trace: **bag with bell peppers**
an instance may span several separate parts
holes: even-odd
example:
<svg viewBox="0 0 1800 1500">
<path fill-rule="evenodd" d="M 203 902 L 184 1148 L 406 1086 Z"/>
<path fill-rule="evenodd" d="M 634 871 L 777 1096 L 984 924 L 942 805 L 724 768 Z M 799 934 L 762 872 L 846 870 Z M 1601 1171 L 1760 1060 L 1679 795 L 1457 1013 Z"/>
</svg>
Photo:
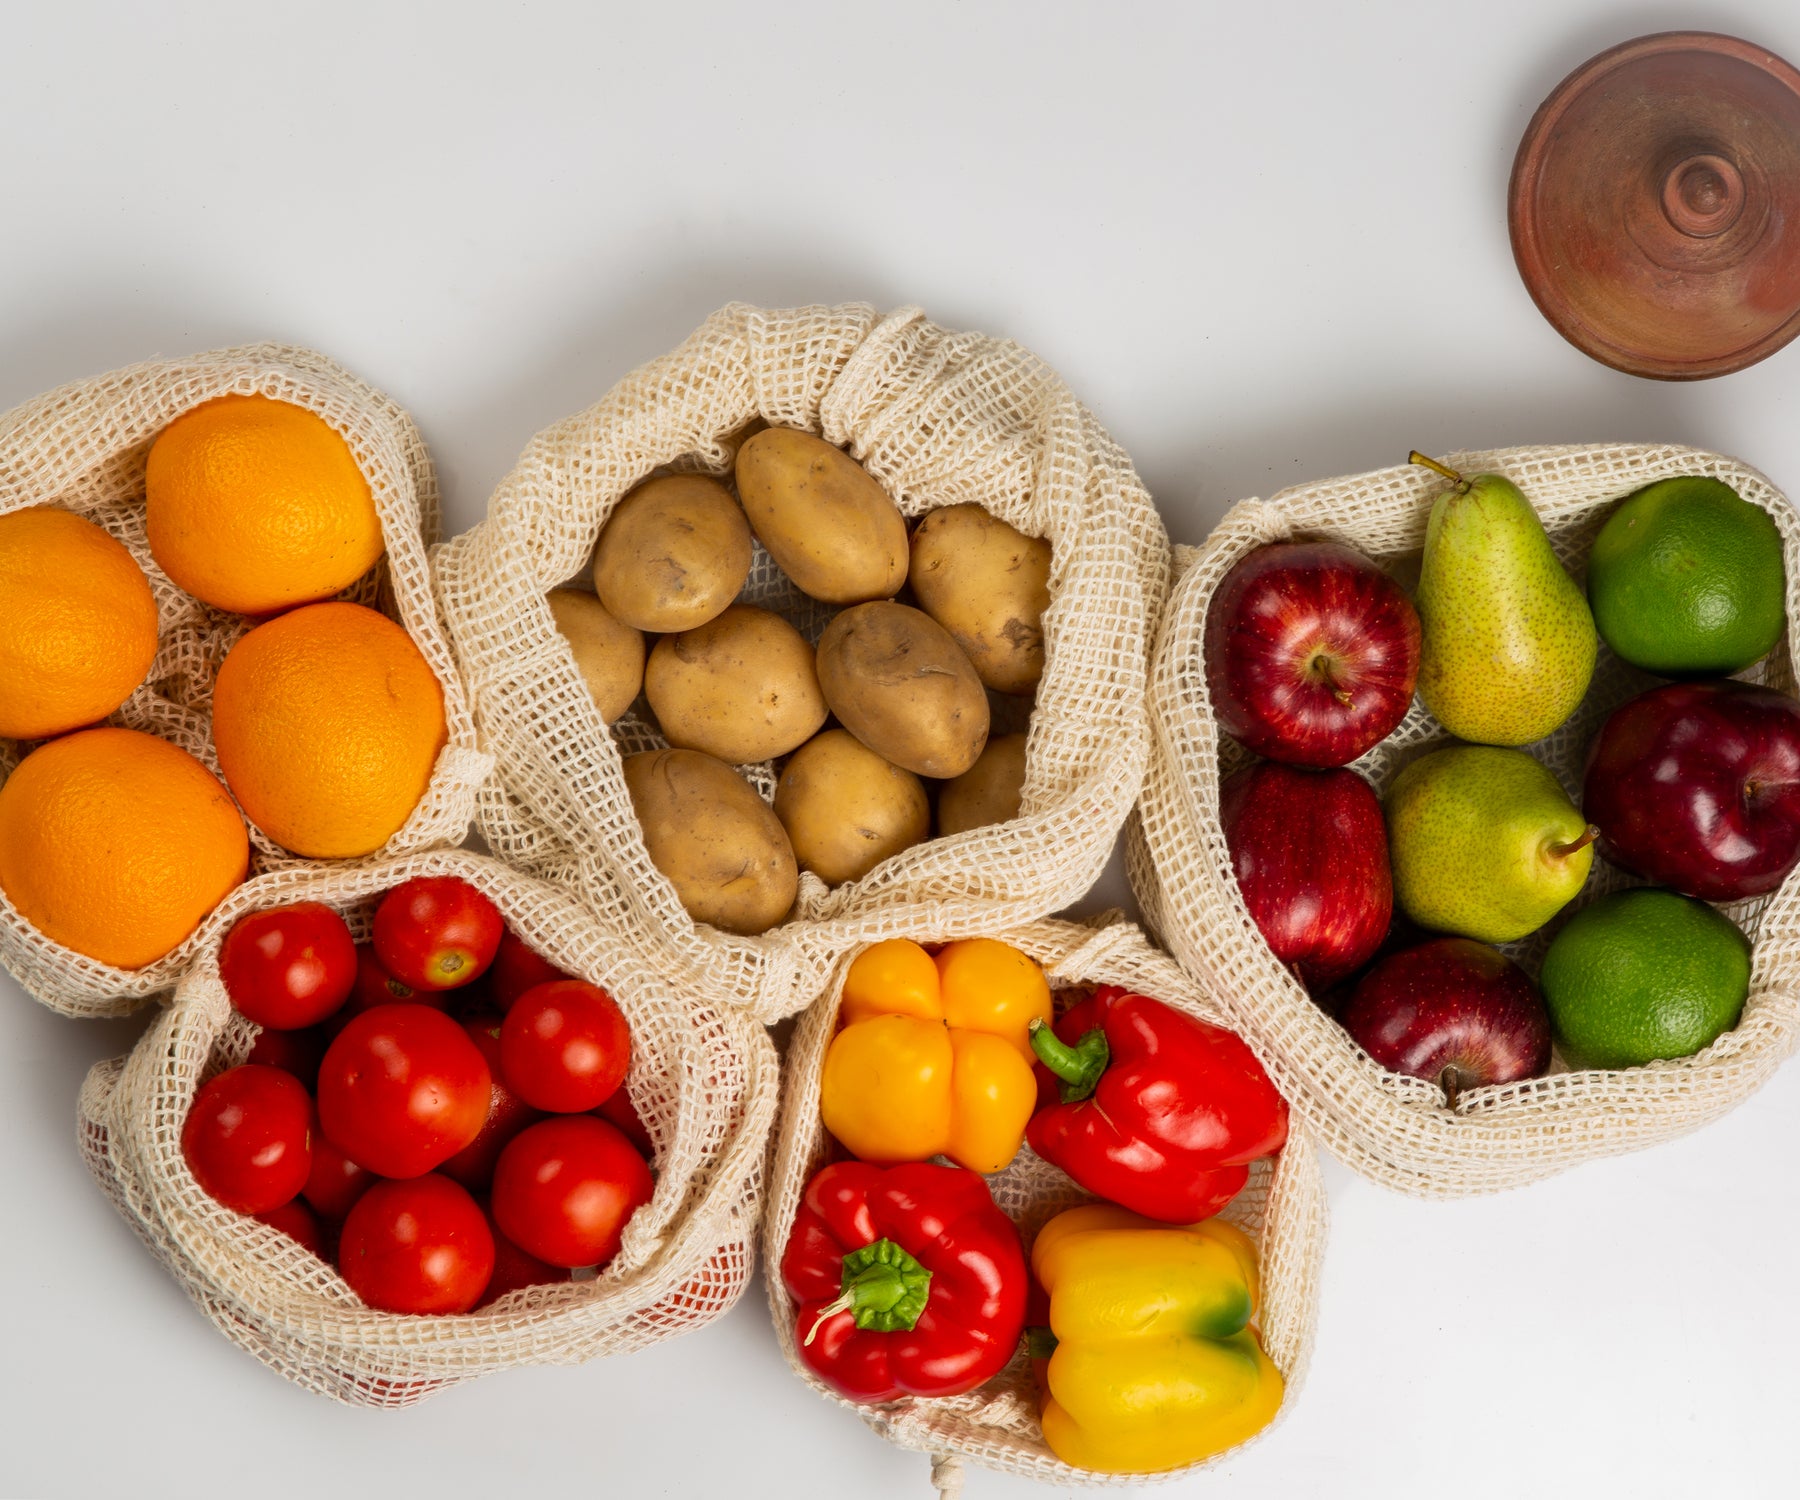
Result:
<svg viewBox="0 0 1800 1500">
<path fill-rule="evenodd" d="M 895 940 L 864 949 L 843 967 L 839 987 L 804 1016 L 792 1042 L 765 1238 L 772 1309 L 789 1360 L 822 1391 L 855 1407 L 890 1440 L 933 1454 L 939 1470 L 962 1459 L 1065 1483 L 1084 1474 L 1152 1474 L 1193 1466 L 1238 1445 L 1273 1421 L 1305 1368 L 1323 1236 L 1323 1200 L 1311 1142 L 1290 1135 L 1286 1108 L 1245 1043 L 1221 1026 L 1190 979 L 1123 921 L 1095 927 L 1048 920 L 1001 936 L 925 947 Z M 1038 1417 L 1037 1434 L 1021 1432 L 1022 1411 Z M 1058 1018 L 1052 988 L 1073 992 Z"/>
</svg>

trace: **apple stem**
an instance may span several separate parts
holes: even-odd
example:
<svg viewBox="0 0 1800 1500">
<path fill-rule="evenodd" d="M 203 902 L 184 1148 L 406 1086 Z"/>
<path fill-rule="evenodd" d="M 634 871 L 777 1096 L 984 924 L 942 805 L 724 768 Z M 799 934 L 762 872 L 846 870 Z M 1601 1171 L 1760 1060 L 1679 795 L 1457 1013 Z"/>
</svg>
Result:
<svg viewBox="0 0 1800 1500">
<path fill-rule="evenodd" d="M 1461 492 L 1468 489 L 1468 481 L 1461 473 L 1438 461 L 1416 450 L 1409 452 L 1409 463 L 1426 467 L 1456 484 Z"/>
<path fill-rule="evenodd" d="M 1596 825 L 1588 824 L 1580 838 L 1568 843 L 1551 845 L 1548 852 L 1552 858 L 1561 859 L 1567 858 L 1592 844 L 1601 832 Z"/>
<path fill-rule="evenodd" d="M 1454 1109 L 1462 1084 L 1462 1076 L 1459 1069 L 1453 1063 L 1443 1067 L 1438 1081 L 1446 1097 L 1446 1107 Z"/>
<path fill-rule="evenodd" d="M 1353 696 L 1336 682 L 1331 669 L 1331 658 L 1321 653 L 1314 657 L 1310 665 L 1320 684 L 1325 687 L 1335 700 L 1346 708 L 1354 706 Z"/>
</svg>

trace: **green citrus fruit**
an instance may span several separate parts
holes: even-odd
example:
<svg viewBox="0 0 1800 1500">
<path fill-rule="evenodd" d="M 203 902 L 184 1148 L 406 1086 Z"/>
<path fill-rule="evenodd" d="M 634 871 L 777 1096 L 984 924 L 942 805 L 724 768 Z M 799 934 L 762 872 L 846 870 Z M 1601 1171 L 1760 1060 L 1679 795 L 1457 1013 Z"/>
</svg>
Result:
<svg viewBox="0 0 1800 1500">
<path fill-rule="evenodd" d="M 1682 476 L 1653 484 L 1622 501 L 1597 536 L 1589 558 L 1588 589 L 1596 625 L 1613 652 L 1628 662 L 1667 677 L 1736 673 L 1765 655 L 1780 639 L 1785 619 L 1785 583 L 1781 536 L 1770 515 L 1715 478 Z"/>
<path fill-rule="evenodd" d="M 1693 1055 L 1737 1024 L 1747 997 L 1751 967 L 1749 940 L 1729 919 L 1703 902 L 1660 889 L 1630 889 L 1600 898 L 1574 916 L 1551 943 L 1542 967 L 1540 985 L 1563 1057 L 1574 1067 L 1619 1068 Z"/>
</svg>

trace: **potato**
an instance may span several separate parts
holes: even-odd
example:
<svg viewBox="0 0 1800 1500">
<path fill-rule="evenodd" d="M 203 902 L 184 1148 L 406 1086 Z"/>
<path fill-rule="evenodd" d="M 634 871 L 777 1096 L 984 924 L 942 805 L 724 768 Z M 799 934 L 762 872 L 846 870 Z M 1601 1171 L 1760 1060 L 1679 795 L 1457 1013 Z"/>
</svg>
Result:
<svg viewBox="0 0 1800 1500">
<path fill-rule="evenodd" d="M 568 641 L 577 666 L 604 722 L 610 725 L 628 710 L 644 683 L 645 643 L 641 632 L 616 620 L 594 595 L 575 589 L 556 589 L 546 596 L 558 632 Z"/>
<path fill-rule="evenodd" d="M 646 632 L 675 632 L 694 628 L 717 616 L 741 591 L 752 564 L 752 538 L 743 512 L 722 483 L 701 475 L 677 475 L 650 479 L 623 497 L 602 529 L 593 559 L 593 582 L 599 598 L 616 620 Z"/>
<path fill-rule="evenodd" d="M 821 439 L 795 429 L 769 428 L 748 439 L 739 451 L 735 468 L 738 492 L 751 528 L 781 569 L 805 594 L 828 603 L 849 604 L 892 597 L 905 582 L 908 563 L 906 522 L 887 492 L 853 458 Z"/>
<path fill-rule="evenodd" d="M 644 690 L 666 738 L 675 746 L 699 750 L 735 765 L 767 760 L 796 749 L 818 731 L 828 713 L 817 679 L 813 649 L 793 626 L 766 610 L 736 603 L 701 628 L 661 638 L 650 655 Z"/>
<path fill-rule="evenodd" d="M 938 832 L 944 836 L 1011 820 L 1018 815 L 1025 772 L 1026 734 L 1016 733 L 991 738 L 971 769 L 942 786 L 938 804 Z"/>
<path fill-rule="evenodd" d="M 889 602 L 872 602 L 841 611 L 828 625 L 817 647 L 817 673 L 827 704 L 845 728 L 872 750 L 896 765 L 925 777 L 952 778 L 970 769 L 985 744 L 989 728 L 989 706 L 981 683 L 967 657 L 945 629 L 920 610 Z"/>
<path fill-rule="evenodd" d="M 833 887 L 860 878 L 886 858 L 924 840 L 929 834 L 929 802 L 919 777 L 886 761 L 843 729 L 832 729 L 808 741 L 791 757 L 778 782 L 773 806 L 787 832 L 800 866 Z"/>
<path fill-rule="evenodd" d="M 623 761 L 624 775 L 652 862 L 672 883 L 686 911 L 695 919 L 741 935 L 755 935 L 783 921 L 797 894 L 798 872 L 793 850 L 780 820 L 749 784 L 725 763 L 692 749 L 669 749 L 629 755 Z"/>
<path fill-rule="evenodd" d="M 931 511 L 912 535 L 909 581 L 922 608 L 948 630 L 969 658 L 984 685 L 1001 693 L 1029 692 L 1041 677 L 1045 662 L 1041 618 L 1049 603 L 1048 580 L 1052 549 L 1046 540 L 1028 537 L 974 503 L 963 503 Z"/>
</svg>

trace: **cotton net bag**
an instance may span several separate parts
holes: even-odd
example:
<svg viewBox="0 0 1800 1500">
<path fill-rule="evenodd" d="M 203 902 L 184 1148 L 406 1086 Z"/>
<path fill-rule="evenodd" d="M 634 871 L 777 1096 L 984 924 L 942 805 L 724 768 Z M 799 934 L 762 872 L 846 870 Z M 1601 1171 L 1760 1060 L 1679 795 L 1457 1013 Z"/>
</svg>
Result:
<svg viewBox="0 0 1800 1500">
<path fill-rule="evenodd" d="M 460 1316 L 408 1316 L 368 1309 L 332 1266 L 280 1233 L 219 1205 L 199 1187 L 182 1157 L 181 1130 L 198 1086 L 244 1059 L 259 1029 L 232 1010 L 219 976 L 216 940 L 205 944 L 174 997 L 127 1058 L 96 1064 L 80 1093 L 79 1132 L 84 1161 L 118 1209 L 216 1327 L 288 1380 L 348 1405 L 404 1406 L 474 1376 L 528 1364 L 570 1364 L 635 1350 L 705 1325 L 734 1305 L 751 1276 L 765 1153 L 776 1105 L 780 1068 L 768 1036 L 739 1010 L 691 983 L 670 981 L 666 964 L 645 943 L 585 914 L 568 893 L 468 851 L 442 850 L 344 868 L 294 868 L 267 874 L 238 889 L 220 909 L 227 923 L 251 911 L 300 900 L 322 901 L 342 911 L 360 939 L 382 892 L 414 876 L 453 875 L 489 895 L 519 938 L 559 968 L 604 987 L 622 1007 L 631 1028 L 633 1057 L 626 1088 L 654 1144 L 655 1194 L 628 1222 L 618 1256 L 593 1279 L 529 1287 L 506 1294 L 488 1308 Z"/>
<path fill-rule="evenodd" d="M 818 1393 L 848 1409 L 891 1442 L 930 1455 L 932 1481 L 946 1497 L 961 1492 L 964 1461 L 1062 1486 L 1131 1484 L 1191 1474 L 1242 1452 L 1242 1444 L 1201 1464 L 1159 1475 L 1103 1474 L 1069 1465 L 1050 1452 L 1041 1435 L 1035 1381 L 1024 1347 L 994 1381 L 958 1398 L 908 1398 L 878 1407 L 848 1402 L 810 1372 L 797 1356 L 794 1307 L 779 1273 L 782 1257 L 807 1184 L 830 1158 L 831 1143 L 821 1120 L 821 1076 L 826 1052 L 835 1033 L 842 983 L 861 947 L 840 956 L 819 999 L 799 1020 L 786 1056 L 784 1098 L 774 1147 L 763 1239 L 765 1278 L 775 1330 L 790 1367 Z M 1246 1232 L 1258 1246 L 1262 1299 L 1256 1322 L 1263 1348 L 1285 1379 L 1281 1421 L 1298 1397 L 1310 1357 L 1326 1237 L 1326 1204 L 1316 1151 L 1303 1122 L 1294 1116 L 1285 1150 L 1252 1166 L 1247 1186 L 1219 1216 Z M 1041 964 L 1053 991 L 1115 983 L 1212 1024 L 1235 1027 L 1198 985 L 1117 911 L 1080 923 L 1048 919 L 993 934 Z M 1097 1200 L 1025 1145 L 1005 1171 L 986 1179 L 996 1202 L 1021 1228 L 1028 1254 L 1037 1231 L 1061 1210 Z M 929 944 L 947 937 L 941 931 L 918 929 L 904 935 Z"/>
<path fill-rule="evenodd" d="M 476 816 L 492 849 L 510 862 L 568 884 L 599 914 L 643 922 L 766 1021 L 794 1012 L 820 991 L 833 959 L 846 948 L 918 926 L 964 935 L 1034 919 L 1077 898 L 1101 871 L 1142 779 L 1150 741 L 1143 701 L 1149 642 L 1168 582 L 1168 544 L 1158 516 L 1124 454 L 1049 368 L 1011 342 L 938 328 L 912 308 L 883 317 L 865 305 L 768 311 L 732 304 L 713 315 L 679 348 L 628 376 L 593 407 L 540 433 L 492 497 L 486 522 L 442 547 L 434 561 L 437 586 L 485 744 L 498 757 L 500 777 L 483 791 Z M 1051 540 L 1050 606 L 1043 619 L 1046 665 L 1031 713 L 1021 813 L 1013 821 L 919 844 L 833 891 L 806 874 L 789 920 L 759 937 L 739 937 L 693 921 L 648 855 L 621 771 L 621 755 L 664 745 L 641 702 L 608 732 L 551 617 L 545 593 L 564 584 L 585 588 L 594 543 L 617 501 L 645 477 L 675 469 L 730 476 L 738 440 L 754 421 L 803 429 L 850 449 L 911 519 L 935 507 L 974 501 L 1022 532 Z M 759 546 L 743 599 L 781 613 L 814 642 L 833 612 L 796 592 Z M 995 733 L 1021 729 L 1026 700 L 994 697 Z M 766 799 L 774 792 L 773 766 L 742 768 Z"/>
<path fill-rule="evenodd" d="M 341 598 L 378 608 L 406 628 L 443 689 L 448 736 L 423 799 L 378 856 L 461 841 L 473 814 L 475 790 L 492 763 L 475 748 L 473 724 L 430 588 L 426 549 L 441 532 L 436 474 L 415 424 L 397 405 L 323 356 L 303 349 L 262 344 L 137 365 L 59 388 L 0 416 L 0 514 L 45 503 L 67 509 L 98 524 L 124 544 L 149 579 L 158 610 L 158 651 L 147 679 L 106 723 L 154 734 L 192 753 L 218 776 L 211 734 L 211 695 L 215 673 L 232 645 L 256 622 L 209 607 L 174 585 L 150 554 L 145 528 L 144 471 L 150 445 L 170 422 L 195 406 L 225 395 L 261 395 L 312 410 L 343 435 L 371 488 L 385 544 L 385 556 Z M 64 1015 L 101 1016 L 127 1014 L 173 983 L 219 930 L 211 919 L 169 954 L 142 969 L 120 970 L 77 953 L 42 936 L 0 893 L 0 960 L 27 991 Z M 251 873 L 296 861 L 251 825 Z M 0 782 L 33 746 L 0 739 Z"/>
<path fill-rule="evenodd" d="M 1219 783 L 1252 756 L 1217 728 L 1205 685 L 1202 650 L 1206 613 L 1215 588 L 1235 563 L 1261 544 L 1298 537 L 1330 539 L 1361 550 L 1412 589 L 1431 504 L 1445 482 L 1418 466 L 1401 467 L 1291 489 L 1234 506 L 1202 550 L 1186 551 L 1153 662 L 1151 696 L 1157 750 L 1127 842 L 1128 869 L 1149 926 L 1230 1011 L 1289 1098 L 1333 1152 L 1361 1174 L 1414 1196 L 1453 1197 L 1521 1185 L 1594 1157 L 1622 1153 L 1684 1134 L 1722 1115 L 1756 1090 L 1794 1049 L 1800 1017 L 1800 886 L 1792 876 L 1772 895 L 1721 907 L 1754 942 L 1751 988 L 1740 1024 L 1696 1056 L 1622 1070 L 1571 1070 L 1558 1056 L 1545 1078 L 1468 1090 L 1450 1106 L 1436 1084 L 1382 1070 L 1313 1000 L 1263 943 L 1239 895 L 1219 819 Z M 1499 472 L 1519 485 L 1546 527 L 1558 556 L 1580 584 L 1593 538 L 1617 501 L 1652 482 L 1677 475 L 1713 475 L 1771 514 L 1783 536 L 1790 620 L 1800 605 L 1800 522 L 1788 500 L 1756 470 L 1715 454 L 1673 446 L 1615 445 L 1515 449 L 1454 455 L 1450 465 L 1464 473 Z M 1585 750 L 1613 708 L 1660 681 L 1616 659 L 1602 640 L 1590 692 L 1568 723 L 1527 750 L 1547 765 L 1579 805 Z M 1451 739 L 1417 700 L 1396 732 L 1354 764 L 1380 794 L 1403 765 Z M 1584 891 L 1544 930 L 1505 949 L 1533 975 L 1562 920 L 1604 893 L 1641 882 L 1596 859 Z M 1741 676 L 1791 694 L 1795 689 L 1791 629 L 1771 655 Z"/>
</svg>

